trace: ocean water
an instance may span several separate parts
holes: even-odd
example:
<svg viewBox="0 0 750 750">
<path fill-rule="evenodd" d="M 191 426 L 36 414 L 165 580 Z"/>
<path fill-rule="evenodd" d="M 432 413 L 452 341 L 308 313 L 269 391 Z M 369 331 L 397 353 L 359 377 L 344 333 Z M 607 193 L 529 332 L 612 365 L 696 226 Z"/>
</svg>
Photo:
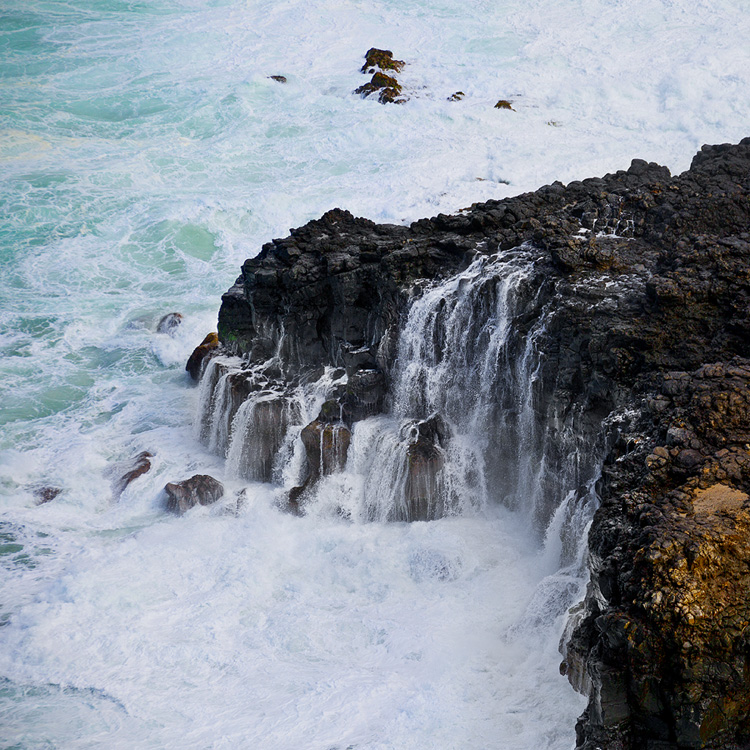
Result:
<svg viewBox="0 0 750 750">
<path fill-rule="evenodd" d="M 198 394 L 182 369 L 191 349 L 215 326 L 220 294 L 234 282 L 240 263 L 267 241 L 337 205 L 378 221 L 405 222 L 494 198 L 627 167 L 634 156 L 684 170 L 699 145 L 745 138 L 750 120 L 750 11 L 743 0 L 502 0 L 495 2 L 341 0 L 316 3 L 221 0 L 3 0 L 0 10 L 0 611 L 0 748 L 47 748 L 476 749 L 571 748 L 575 720 L 585 703 L 558 674 L 558 645 L 571 597 L 583 591 L 580 571 L 559 570 L 552 545 L 545 549 L 515 514 L 500 507 L 424 524 L 351 523 L 319 513 L 296 519 L 274 510 L 277 487 L 249 484 L 244 508 L 200 508 L 179 519 L 163 513 L 163 485 L 201 471 L 225 480 L 230 498 L 244 486 L 195 437 Z M 353 97 L 366 49 L 385 46 L 408 64 L 400 78 L 411 99 L 401 107 Z M 143 449 L 154 453 L 153 468 L 116 498 L 112 482 Z M 154 332 L 162 314 L 182 312 L 185 321 L 173 337 Z M 34 491 L 43 485 L 61 488 L 54 501 L 37 506 Z M 494 109 L 497 99 L 511 99 L 515 112 Z"/>
</svg>

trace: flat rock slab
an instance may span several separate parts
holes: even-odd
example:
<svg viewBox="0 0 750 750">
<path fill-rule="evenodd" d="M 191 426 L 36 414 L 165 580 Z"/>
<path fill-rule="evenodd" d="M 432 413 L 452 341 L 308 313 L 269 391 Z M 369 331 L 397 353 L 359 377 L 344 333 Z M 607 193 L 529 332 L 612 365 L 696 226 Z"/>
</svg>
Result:
<svg viewBox="0 0 750 750">
<path fill-rule="evenodd" d="M 693 501 L 694 510 L 698 513 L 713 513 L 725 510 L 736 510 L 741 508 L 746 501 L 750 498 L 747 494 L 728 485 L 723 483 L 717 483 L 705 489 L 696 491 Z"/>
</svg>

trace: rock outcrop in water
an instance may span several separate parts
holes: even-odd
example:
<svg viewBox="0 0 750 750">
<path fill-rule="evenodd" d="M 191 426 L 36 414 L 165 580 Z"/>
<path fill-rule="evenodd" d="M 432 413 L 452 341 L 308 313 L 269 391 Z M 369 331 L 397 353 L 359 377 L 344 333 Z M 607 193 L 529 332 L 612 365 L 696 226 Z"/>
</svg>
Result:
<svg viewBox="0 0 750 750">
<path fill-rule="evenodd" d="M 168 483 L 164 488 L 167 498 L 166 509 L 171 512 L 180 515 L 197 505 L 211 505 L 223 497 L 224 493 L 224 487 L 219 481 L 208 475 L 194 475 L 188 479 L 175 483 Z"/>
<path fill-rule="evenodd" d="M 673 178 L 666 168 L 636 160 L 627 171 L 564 185 L 557 183 L 515 198 L 478 204 L 456 215 L 419 220 L 408 227 L 376 224 L 336 209 L 262 248 L 221 301 L 219 341 L 203 377 L 202 436 L 242 476 L 280 481 L 303 506 L 316 502 L 315 486 L 333 479 L 344 464 L 365 480 L 340 496 L 363 495 L 366 517 L 384 520 L 429 519 L 460 510 L 467 498 L 524 507 L 541 534 L 554 517 L 562 535 L 562 561 L 570 564 L 598 502 L 589 536 L 591 580 L 585 601 L 574 612 L 563 665 L 572 683 L 590 697 L 577 731 L 583 748 L 742 748 L 750 735 L 750 605 L 748 601 L 750 496 L 750 426 L 747 383 L 750 363 L 750 138 L 738 144 L 702 148 L 688 172 Z M 261 403 L 276 403 L 275 416 L 263 423 Z"/>
<path fill-rule="evenodd" d="M 404 61 L 394 59 L 392 51 L 375 48 L 370 48 L 365 55 L 365 61 L 360 72 L 372 75 L 371 81 L 357 88 L 353 93 L 358 94 L 365 98 L 377 92 L 379 103 L 403 103 L 407 100 L 402 94 L 402 86 L 395 77 L 395 73 L 400 72 L 405 65 Z"/>
</svg>

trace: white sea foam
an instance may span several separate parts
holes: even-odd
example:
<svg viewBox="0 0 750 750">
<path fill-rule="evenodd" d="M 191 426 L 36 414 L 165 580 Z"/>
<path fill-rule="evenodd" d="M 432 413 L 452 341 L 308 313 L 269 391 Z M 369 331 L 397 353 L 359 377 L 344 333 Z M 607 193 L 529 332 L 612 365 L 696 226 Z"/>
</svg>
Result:
<svg viewBox="0 0 750 750">
<path fill-rule="evenodd" d="M 3 568 L 0 640 L 0 739 L 19 747 L 315 748 L 568 748 L 582 703 L 556 671 L 564 607 L 582 581 L 568 572 L 557 573 L 551 546 L 544 556 L 507 512 L 407 525 L 347 523 L 322 515 L 299 520 L 274 511 L 274 488 L 252 484 L 239 517 L 199 508 L 180 520 L 163 517 L 163 484 L 204 471 L 227 481 L 227 511 L 244 483 L 224 476 L 224 461 L 203 448 L 192 429 L 198 396 L 181 367 L 193 347 L 214 327 L 219 297 L 260 245 L 336 205 L 377 220 L 402 222 L 538 187 L 627 167 L 632 157 L 656 160 L 680 172 L 702 143 L 738 141 L 750 120 L 750 14 L 742 0 L 505 0 L 501 2 L 265 2 L 165 0 L 48 3 L 44 0 L 5 0 L 0 25 L 0 182 L 0 366 L 5 393 L 0 414 L 0 564 Z M 372 45 L 390 48 L 408 64 L 401 78 L 412 99 L 399 108 L 353 97 L 363 53 Z M 110 468 L 146 449 L 154 453 L 153 468 L 114 500 Z M 176 310 L 186 317 L 173 338 L 154 332 L 159 317 Z M 42 484 L 63 490 L 52 502 L 36 507 L 34 489 Z M 512 100 L 515 112 L 493 109 L 500 98 Z M 446 101 L 458 89 L 467 94 L 461 102 Z M 287 85 L 267 79 L 286 74 Z"/>
</svg>

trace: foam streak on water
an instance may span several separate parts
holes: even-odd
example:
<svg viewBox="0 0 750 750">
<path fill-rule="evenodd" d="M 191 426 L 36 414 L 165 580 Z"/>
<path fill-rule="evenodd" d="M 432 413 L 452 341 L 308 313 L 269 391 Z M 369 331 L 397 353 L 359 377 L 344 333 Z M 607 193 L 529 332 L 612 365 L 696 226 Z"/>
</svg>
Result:
<svg viewBox="0 0 750 750">
<path fill-rule="evenodd" d="M 483 514 L 410 525 L 348 522 L 322 514 L 296 519 L 273 510 L 278 486 L 249 482 L 240 468 L 204 446 L 193 423 L 200 399 L 182 369 L 191 349 L 215 326 L 219 295 L 234 282 L 241 262 L 267 241 L 337 205 L 377 220 L 401 222 L 538 187 L 628 166 L 636 155 L 682 171 L 701 143 L 739 140 L 750 120 L 750 18 L 744 0 L 503 0 L 499 2 L 296 0 L 3 0 L 0 25 L 0 378 L 0 729 L 1 745 L 22 748 L 433 748 L 569 748 L 582 702 L 557 674 L 557 644 L 568 602 L 581 582 L 572 572 L 556 572 L 555 549 L 544 554 L 517 516 L 490 506 Z M 364 52 L 372 45 L 389 48 L 408 63 L 401 80 L 413 98 L 399 108 L 353 97 Z M 164 517 L 162 487 L 198 472 L 225 480 L 229 500 L 222 508 L 199 509 L 180 519 Z M 151 470 L 114 499 L 114 471 L 145 449 L 153 453 Z M 288 483 L 300 454 L 287 440 L 285 467 L 273 466 L 274 478 Z M 157 320 L 173 310 L 185 316 L 174 336 L 155 333 Z M 35 494 L 43 486 L 62 490 L 51 502 L 37 506 Z M 213 425 L 216 445 L 231 432 L 232 423 Z M 492 107 L 500 98 L 513 100 L 514 113 Z M 467 95 L 459 102 L 446 101 L 458 89 Z M 285 74 L 284 86 L 267 76 Z"/>
</svg>

